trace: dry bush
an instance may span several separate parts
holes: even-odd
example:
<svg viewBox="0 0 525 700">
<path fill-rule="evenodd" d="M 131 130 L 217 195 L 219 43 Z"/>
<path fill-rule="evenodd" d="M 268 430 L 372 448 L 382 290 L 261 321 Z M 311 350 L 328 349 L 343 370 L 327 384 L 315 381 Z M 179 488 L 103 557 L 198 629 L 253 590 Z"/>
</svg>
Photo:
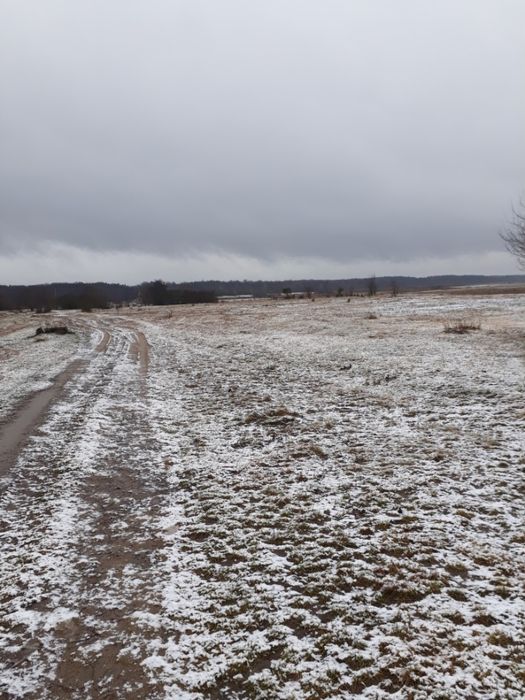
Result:
<svg viewBox="0 0 525 700">
<path fill-rule="evenodd" d="M 477 320 L 461 320 L 457 321 L 450 321 L 445 323 L 444 329 L 444 333 L 464 334 L 468 333 L 472 331 L 477 331 L 481 330 L 481 323 Z"/>
</svg>

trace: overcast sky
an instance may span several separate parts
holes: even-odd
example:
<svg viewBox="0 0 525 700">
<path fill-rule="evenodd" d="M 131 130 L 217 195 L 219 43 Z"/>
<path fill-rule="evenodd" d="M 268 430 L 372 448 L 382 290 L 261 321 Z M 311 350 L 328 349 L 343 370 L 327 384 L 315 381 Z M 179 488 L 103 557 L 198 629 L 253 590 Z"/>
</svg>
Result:
<svg viewBox="0 0 525 700">
<path fill-rule="evenodd" d="M 354 276 L 371 274 L 516 273 L 517 264 L 503 249 L 497 234 L 525 188 L 525 1 L 519 0 L 128 0 L 2 0 L 0 12 L 0 284 L 81 279 L 132 282 L 159 277 L 169 280 Z"/>
</svg>

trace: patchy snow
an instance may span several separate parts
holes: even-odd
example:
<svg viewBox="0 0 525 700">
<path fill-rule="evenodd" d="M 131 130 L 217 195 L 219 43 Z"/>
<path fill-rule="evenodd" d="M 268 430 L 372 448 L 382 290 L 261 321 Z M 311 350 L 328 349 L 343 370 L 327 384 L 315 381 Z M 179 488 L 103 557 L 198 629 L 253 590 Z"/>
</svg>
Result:
<svg viewBox="0 0 525 700">
<path fill-rule="evenodd" d="M 0 313 L 0 384 L 2 388 L 2 400 L 0 404 L 0 423 L 8 417 L 22 400 L 32 393 L 49 388 L 54 378 L 62 372 L 80 351 L 78 335 L 72 334 L 60 336 L 51 334 L 35 336 L 35 330 L 43 323 L 40 315 L 20 314 L 19 324 L 25 324 L 22 328 L 9 332 L 5 332 L 9 315 Z"/>
<path fill-rule="evenodd" d="M 372 299 L 260 302 L 93 315 L 78 335 L 89 353 L 108 331 L 112 336 L 106 353 L 91 353 L 85 371 L 71 381 L 39 432 L 21 454 L 0 504 L 0 688 L 11 697 L 53 698 L 65 688 L 71 697 L 120 696 L 197 700 L 201 698 L 523 698 L 525 691 L 524 583 L 525 579 L 523 473 L 525 299 L 521 296 L 457 297 L 436 294 Z M 149 363 L 135 363 L 130 348 L 137 327 L 149 341 Z M 481 322 L 481 330 L 463 335 L 443 333 L 444 323 L 466 320 Z M 28 370 L 20 391 L 35 379 Z"/>
<path fill-rule="evenodd" d="M 523 519 L 523 298 L 459 299 L 436 296 L 394 300 L 268 304 L 225 307 L 216 312 L 182 311 L 159 331 L 147 330 L 156 351 L 151 394 L 157 398 L 163 451 L 171 465 L 172 502 L 162 523 L 169 548 L 164 602 L 169 632 L 162 666 L 156 657 L 155 667 L 168 688 L 167 697 L 206 697 L 217 687 L 228 697 L 407 697 L 412 691 L 420 697 L 522 697 L 524 692 Z M 443 321 L 457 316 L 481 318 L 482 331 L 460 337 L 443 334 Z"/>
</svg>

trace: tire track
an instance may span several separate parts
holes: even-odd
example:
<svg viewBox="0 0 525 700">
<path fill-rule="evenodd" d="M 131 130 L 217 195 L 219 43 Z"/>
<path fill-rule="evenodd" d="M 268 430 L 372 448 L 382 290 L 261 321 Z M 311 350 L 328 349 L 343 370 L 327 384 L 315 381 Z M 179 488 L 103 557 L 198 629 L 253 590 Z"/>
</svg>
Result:
<svg viewBox="0 0 525 700">
<path fill-rule="evenodd" d="M 51 387 L 35 393 L 22 403 L 12 417 L 0 430 L 0 476 L 5 475 L 15 464 L 19 451 L 45 418 L 46 413 L 51 404 L 58 399 L 68 381 L 84 366 L 84 360 L 76 359 L 66 369 L 56 377 Z"/>
<path fill-rule="evenodd" d="M 0 525 L 5 533 L 0 542 L 0 697 L 51 698 L 123 697 L 122 689 L 138 698 L 155 698 L 160 691 L 148 678 L 141 660 L 149 655 L 148 625 L 156 637 L 158 633 L 150 623 L 160 608 L 151 571 L 163 554 L 163 544 L 156 535 L 156 525 L 167 489 L 163 470 L 157 463 L 157 447 L 149 424 L 147 387 L 148 343 L 144 333 L 122 327 L 110 318 L 111 330 L 104 327 L 108 320 L 96 318 L 93 325 L 77 319 L 86 330 L 100 329 L 103 335 L 83 367 L 84 371 L 72 377 L 39 429 L 19 456 L 18 468 L 0 505 Z"/>
</svg>

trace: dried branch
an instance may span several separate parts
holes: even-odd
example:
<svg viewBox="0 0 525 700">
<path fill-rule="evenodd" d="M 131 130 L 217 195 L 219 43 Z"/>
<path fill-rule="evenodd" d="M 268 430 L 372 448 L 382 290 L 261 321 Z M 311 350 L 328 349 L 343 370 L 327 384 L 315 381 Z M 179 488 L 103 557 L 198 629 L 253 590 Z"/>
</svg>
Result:
<svg viewBox="0 0 525 700">
<path fill-rule="evenodd" d="M 518 207 L 513 205 L 512 210 L 512 218 L 510 222 L 504 230 L 500 232 L 500 236 L 504 242 L 507 250 L 513 254 L 518 260 L 519 265 L 525 269 L 525 203 L 521 199 Z"/>
</svg>

